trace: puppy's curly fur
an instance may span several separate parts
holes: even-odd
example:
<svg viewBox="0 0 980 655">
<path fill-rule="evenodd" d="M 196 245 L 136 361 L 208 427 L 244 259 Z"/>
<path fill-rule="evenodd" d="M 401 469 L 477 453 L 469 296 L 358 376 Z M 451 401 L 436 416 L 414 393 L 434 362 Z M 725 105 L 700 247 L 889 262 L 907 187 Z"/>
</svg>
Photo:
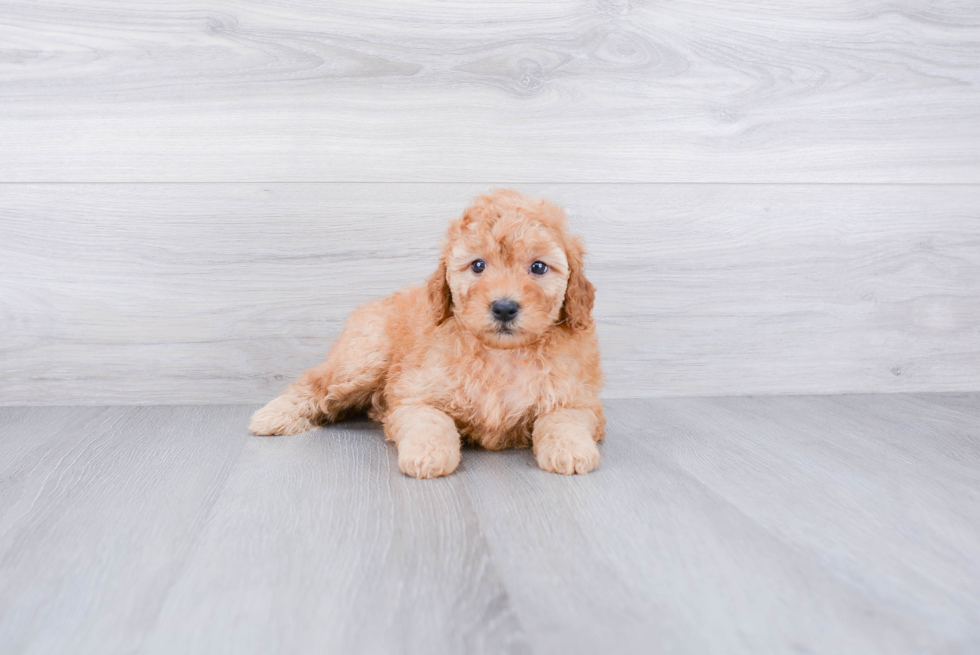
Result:
<svg viewBox="0 0 980 655">
<path fill-rule="evenodd" d="M 400 469 L 410 476 L 429 478 L 450 474 L 459 465 L 463 439 L 490 449 L 533 446 L 538 464 L 544 470 L 565 474 L 590 472 L 600 461 L 596 443 L 604 436 L 604 417 L 598 395 L 601 384 L 599 350 L 592 317 L 594 288 L 584 275 L 582 240 L 569 234 L 563 210 L 548 201 L 531 199 L 511 190 L 499 190 L 479 198 L 449 228 L 438 268 L 424 286 L 411 287 L 386 298 L 364 304 L 352 313 L 324 363 L 306 372 L 282 394 L 254 414 L 249 427 L 256 435 L 299 434 L 350 412 L 367 410 L 370 417 L 383 423 L 387 439 L 397 444 Z M 494 301 L 515 301 L 519 307 L 513 319 L 492 310 Z"/>
</svg>

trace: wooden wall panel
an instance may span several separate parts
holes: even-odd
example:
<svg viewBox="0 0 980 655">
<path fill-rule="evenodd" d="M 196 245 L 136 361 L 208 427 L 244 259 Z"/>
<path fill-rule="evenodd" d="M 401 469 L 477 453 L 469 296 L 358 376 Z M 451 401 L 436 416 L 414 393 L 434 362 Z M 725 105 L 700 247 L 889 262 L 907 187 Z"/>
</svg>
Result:
<svg viewBox="0 0 980 655">
<path fill-rule="evenodd" d="M 272 0 L 136 3 L 101 0 L 0 3 L 0 403 L 258 402 L 322 357 L 351 307 L 427 275 L 443 225 L 475 194 L 493 185 L 510 184 L 564 202 L 590 243 L 610 395 L 978 390 L 980 112 L 980 4 L 954 0 L 939 3 L 860 0 L 851 3 L 557 1 L 508 3 Z"/>
<path fill-rule="evenodd" d="M 43 3 L 3 3 L 0 10 L 0 182 L 202 182 L 389 181 L 486 183 L 601 182 L 845 182 L 980 183 L 980 4 L 973 2 L 909 2 L 866 0 L 847 2 L 639 2 L 612 0 L 544 2 L 326 2 L 274 0 L 142 3 L 101 0 L 61 0 Z"/>
<path fill-rule="evenodd" d="M 16 184 L 0 188 L 0 404 L 195 403 L 262 402 L 325 355 L 345 316 L 359 303 L 422 280 L 433 268 L 442 230 L 485 185 L 445 184 Z M 980 390 L 980 187 L 967 185 L 592 185 L 524 185 L 522 190 L 559 201 L 589 245 L 588 273 L 599 289 L 596 308 L 610 396 Z"/>
</svg>

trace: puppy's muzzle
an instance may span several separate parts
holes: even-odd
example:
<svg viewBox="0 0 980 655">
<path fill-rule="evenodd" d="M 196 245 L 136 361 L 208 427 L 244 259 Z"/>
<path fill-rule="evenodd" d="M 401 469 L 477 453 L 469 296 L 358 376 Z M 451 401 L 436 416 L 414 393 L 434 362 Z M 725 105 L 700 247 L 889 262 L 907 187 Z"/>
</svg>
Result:
<svg viewBox="0 0 980 655">
<path fill-rule="evenodd" d="M 514 320 L 518 315 L 520 311 L 520 306 L 516 301 L 509 299 L 495 300 L 491 305 L 491 312 L 495 319 L 505 324 Z"/>
</svg>

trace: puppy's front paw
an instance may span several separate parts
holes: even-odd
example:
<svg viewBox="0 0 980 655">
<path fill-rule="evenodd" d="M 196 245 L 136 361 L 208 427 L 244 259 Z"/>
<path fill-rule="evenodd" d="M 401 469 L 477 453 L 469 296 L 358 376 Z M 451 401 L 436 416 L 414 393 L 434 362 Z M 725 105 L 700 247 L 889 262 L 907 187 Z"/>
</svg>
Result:
<svg viewBox="0 0 980 655">
<path fill-rule="evenodd" d="M 294 435 L 308 431 L 316 427 L 314 423 L 304 416 L 294 400 L 286 396 L 280 396 L 270 402 L 251 416 L 249 427 L 250 431 L 257 435 L 265 436 L 272 435 Z"/>
<path fill-rule="evenodd" d="M 537 462 L 540 468 L 546 471 L 565 475 L 580 474 L 585 474 L 595 469 L 599 462 L 600 456 L 597 444 L 592 440 L 580 440 L 564 438 L 555 438 L 535 445 L 535 453 Z"/>
<path fill-rule="evenodd" d="M 398 461 L 400 469 L 407 475 L 420 479 L 433 478 L 447 475 L 456 470 L 461 459 L 460 445 L 451 443 L 441 443 L 436 440 L 429 440 L 422 438 L 404 439 L 398 443 Z"/>
</svg>

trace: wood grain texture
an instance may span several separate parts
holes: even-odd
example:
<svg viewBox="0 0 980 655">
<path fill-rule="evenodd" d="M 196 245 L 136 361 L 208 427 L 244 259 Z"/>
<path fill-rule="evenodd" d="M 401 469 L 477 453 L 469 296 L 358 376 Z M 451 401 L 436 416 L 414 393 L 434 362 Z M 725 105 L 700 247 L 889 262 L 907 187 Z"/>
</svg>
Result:
<svg viewBox="0 0 980 655">
<path fill-rule="evenodd" d="M 0 508 L 0 651 L 8 653 L 109 653 L 136 652 L 159 612 L 163 598 L 176 577 L 244 443 L 242 430 L 249 408 L 224 406 L 201 409 L 182 407 L 7 410 L 16 420 L 0 422 Z"/>
<path fill-rule="evenodd" d="M 46 3 L 8 2 L 0 5 L 0 181 L 39 182 L 195 181 L 650 182 L 980 182 L 980 5 L 970 1 L 918 2 L 863 0 L 846 3 L 712 2 L 639 3 L 626 0 L 491 3 L 370 1 L 351 4 L 297 1 L 121 3 L 109 0 L 62 0 Z"/>
<path fill-rule="evenodd" d="M 533 645 L 542 652 L 806 652 L 823 653 L 968 652 L 980 643 L 978 579 L 980 470 L 975 459 L 958 466 L 942 456 L 949 440 L 978 455 L 977 425 L 943 412 L 901 411 L 904 395 L 887 396 L 626 400 L 608 401 L 609 433 L 599 470 L 582 479 L 538 475 L 530 453 L 474 453 L 465 483 L 514 604 L 528 625 L 538 626 Z M 906 422 L 901 429 L 879 419 L 894 410 Z M 508 501 L 516 488 L 521 490 L 519 500 Z"/>
<path fill-rule="evenodd" d="M 911 396 L 918 401 L 938 404 L 947 409 L 954 410 L 967 416 L 972 416 L 980 419 L 980 401 L 975 394 L 965 393 L 959 394 L 921 394 Z"/>
<path fill-rule="evenodd" d="M 879 396 L 620 399 L 605 403 L 610 425 L 597 472 L 565 478 L 540 472 L 529 451 L 486 452 L 467 448 L 457 474 L 431 482 L 403 477 L 377 425 L 360 419 L 296 437 L 249 437 L 244 426 L 251 407 L 73 408 L 2 408 L 0 417 L 0 651 L 27 653 L 295 653 L 322 652 L 488 653 L 703 652 L 972 653 L 980 641 L 980 435 L 976 420 L 980 394 Z"/>
<path fill-rule="evenodd" d="M 941 629 L 941 641 L 930 641 L 918 630 L 908 632 L 909 642 L 923 652 L 952 650 L 961 636 L 974 635 L 980 611 L 980 599 L 975 582 L 980 534 L 980 473 L 977 466 L 980 446 L 977 424 L 948 411 L 909 402 L 903 394 L 890 397 L 857 396 L 835 397 L 717 399 L 709 401 L 678 401 L 653 420 L 663 433 L 683 434 L 682 426 L 714 444 L 710 452 L 675 437 L 675 460 L 712 491 L 786 543 L 813 556 L 838 579 L 885 603 L 905 627 L 913 626 L 917 615 Z"/>
<path fill-rule="evenodd" d="M 305 368 L 320 361 L 355 305 L 422 281 L 433 269 L 443 229 L 485 185 L 169 185 L 0 185 L 0 404 L 265 402 Z M 744 185 L 533 185 L 523 189 L 561 202 L 589 246 L 588 273 L 599 289 L 596 306 L 609 397 L 901 391 L 966 391 L 980 389 L 980 186 Z"/>
<path fill-rule="evenodd" d="M 143 648 L 148 653 L 431 653 L 528 653 L 526 638 L 488 552 L 474 514 L 456 476 L 425 482 L 402 476 L 394 448 L 384 442 L 377 425 L 365 420 L 289 439 L 248 437 L 246 449 L 160 612 Z"/>
</svg>

